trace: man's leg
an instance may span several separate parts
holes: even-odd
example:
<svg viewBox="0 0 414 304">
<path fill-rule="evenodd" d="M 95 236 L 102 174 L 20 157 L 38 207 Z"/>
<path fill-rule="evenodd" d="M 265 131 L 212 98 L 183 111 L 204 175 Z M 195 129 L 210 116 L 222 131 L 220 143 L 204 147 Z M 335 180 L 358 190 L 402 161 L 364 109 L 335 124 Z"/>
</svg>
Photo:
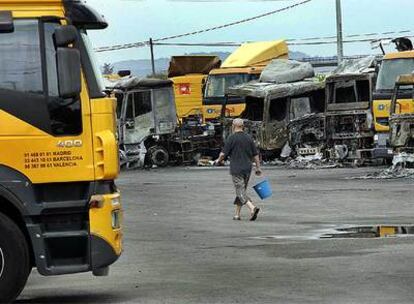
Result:
<svg viewBox="0 0 414 304">
<path fill-rule="evenodd" d="M 257 207 L 250 201 L 249 200 L 246 204 L 246 205 L 250 210 L 251 213 L 253 213 L 255 208 Z"/>
<path fill-rule="evenodd" d="M 250 177 L 250 175 L 246 175 L 244 179 L 245 187 L 245 193 L 246 201 L 247 199 L 246 205 L 250 210 L 251 216 L 250 220 L 253 221 L 255 221 L 260 210 L 260 208 L 256 207 L 253 203 L 251 199 L 247 195 L 247 189 Z"/>
<path fill-rule="evenodd" d="M 246 199 L 246 206 L 250 209 L 251 213 L 254 211 L 255 205 L 253 204 L 251 198 L 247 196 L 247 192 L 248 184 L 250 179 L 250 175 L 247 175 L 243 177 L 245 193 L 244 195 Z"/>
<path fill-rule="evenodd" d="M 236 194 L 236 198 L 234 202 L 235 207 L 236 205 L 235 211 L 235 215 L 233 219 L 240 219 L 241 215 L 241 211 L 242 207 L 245 202 L 243 202 L 243 196 L 242 194 L 244 185 L 244 181 L 242 176 L 237 175 L 233 175 L 232 178 L 235 189 Z"/>
<path fill-rule="evenodd" d="M 242 206 L 240 205 L 236 205 L 235 217 L 240 218 L 241 216 L 241 212 Z"/>
</svg>

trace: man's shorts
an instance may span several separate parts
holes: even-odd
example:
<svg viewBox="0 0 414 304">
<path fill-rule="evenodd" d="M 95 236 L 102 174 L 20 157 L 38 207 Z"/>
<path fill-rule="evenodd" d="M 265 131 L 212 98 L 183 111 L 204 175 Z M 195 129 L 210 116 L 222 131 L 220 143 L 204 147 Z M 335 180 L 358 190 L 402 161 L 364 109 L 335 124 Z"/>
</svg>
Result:
<svg viewBox="0 0 414 304">
<path fill-rule="evenodd" d="M 240 206 L 244 205 L 249 201 L 251 201 L 249 197 L 247 195 L 247 190 L 248 184 L 250 177 L 250 175 L 232 175 L 232 180 L 235 188 L 236 194 L 236 198 L 234 202 L 235 205 L 239 205 Z"/>
</svg>

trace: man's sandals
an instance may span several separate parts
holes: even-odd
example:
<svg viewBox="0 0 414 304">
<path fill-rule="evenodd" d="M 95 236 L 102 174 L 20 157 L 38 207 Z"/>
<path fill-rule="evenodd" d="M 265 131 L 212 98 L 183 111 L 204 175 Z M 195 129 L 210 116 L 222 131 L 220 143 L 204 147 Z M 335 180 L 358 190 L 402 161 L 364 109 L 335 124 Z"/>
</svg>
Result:
<svg viewBox="0 0 414 304">
<path fill-rule="evenodd" d="M 257 218 L 258 214 L 260 210 L 260 209 L 261 208 L 255 207 L 251 215 L 250 221 L 255 221 Z"/>
</svg>

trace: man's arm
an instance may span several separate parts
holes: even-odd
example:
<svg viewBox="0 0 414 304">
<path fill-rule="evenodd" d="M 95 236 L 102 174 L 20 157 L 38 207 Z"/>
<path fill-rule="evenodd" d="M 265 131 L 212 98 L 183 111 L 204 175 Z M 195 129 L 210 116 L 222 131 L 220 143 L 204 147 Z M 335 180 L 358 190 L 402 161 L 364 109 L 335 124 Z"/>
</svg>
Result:
<svg viewBox="0 0 414 304">
<path fill-rule="evenodd" d="M 220 157 L 216 160 L 214 162 L 215 165 L 222 164 L 226 158 L 230 155 L 232 148 L 232 139 L 233 138 L 229 137 L 225 144 L 223 149 L 219 156 Z"/>
<path fill-rule="evenodd" d="M 215 162 L 217 164 L 221 164 L 225 159 L 225 154 L 222 152 L 221 152 L 218 158 Z"/>
<path fill-rule="evenodd" d="M 254 156 L 254 161 L 256 169 L 255 172 L 257 176 L 261 176 L 262 175 L 262 171 L 261 167 L 260 158 L 258 154 Z"/>
</svg>

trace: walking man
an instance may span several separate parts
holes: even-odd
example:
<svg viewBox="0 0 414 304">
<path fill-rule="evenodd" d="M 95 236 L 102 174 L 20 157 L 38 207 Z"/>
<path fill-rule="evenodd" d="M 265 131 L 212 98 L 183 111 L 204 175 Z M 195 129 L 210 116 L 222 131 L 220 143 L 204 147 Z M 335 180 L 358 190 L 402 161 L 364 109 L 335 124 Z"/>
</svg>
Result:
<svg viewBox="0 0 414 304">
<path fill-rule="evenodd" d="M 235 220 L 241 220 L 241 209 L 245 204 L 250 210 L 250 221 L 256 221 L 260 208 L 256 207 L 247 195 L 247 189 L 252 169 L 252 162 L 255 161 L 256 171 L 256 175 L 259 176 L 262 174 L 259 156 L 257 148 L 251 137 L 244 132 L 244 121 L 238 118 L 233 120 L 233 123 L 232 127 L 233 133 L 227 140 L 223 149 L 215 163 L 219 164 L 228 158 L 230 158 L 230 172 L 236 192 L 236 198 L 234 202 L 236 206 L 236 212 L 233 218 Z"/>
</svg>

